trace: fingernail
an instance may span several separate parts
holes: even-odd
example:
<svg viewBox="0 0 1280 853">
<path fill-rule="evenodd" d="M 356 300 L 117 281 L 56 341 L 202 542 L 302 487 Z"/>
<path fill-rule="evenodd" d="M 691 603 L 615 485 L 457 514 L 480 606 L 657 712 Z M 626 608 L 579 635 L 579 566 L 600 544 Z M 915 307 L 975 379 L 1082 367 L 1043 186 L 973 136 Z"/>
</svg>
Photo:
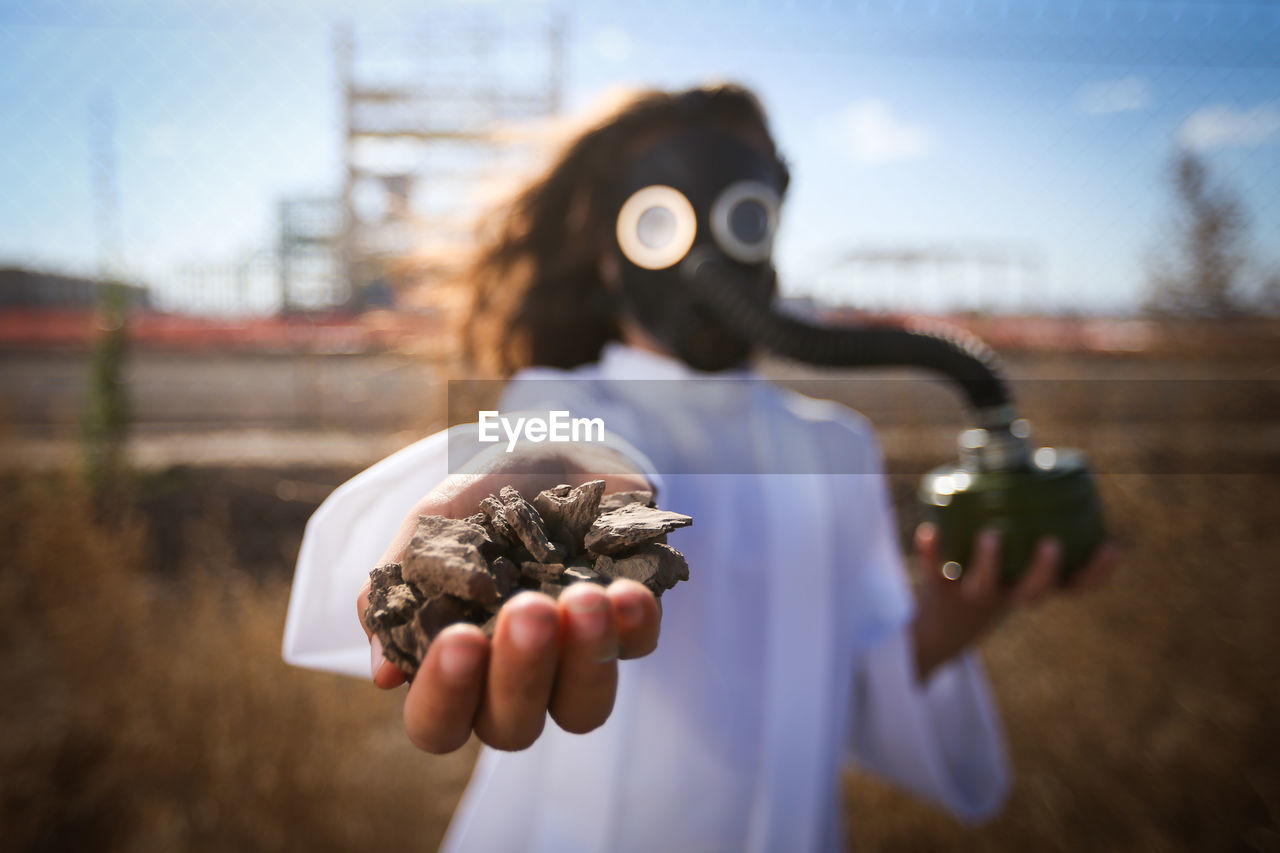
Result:
<svg viewBox="0 0 1280 853">
<path fill-rule="evenodd" d="M 645 619 L 645 609 L 641 601 L 633 598 L 622 598 L 618 603 L 618 618 L 619 626 L 624 630 L 629 630 L 640 627 Z"/>
<path fill-rule="evenodd" d="M 372 677 L 376 679 L 378 673 L 384 660 L 383 647 L 379 637 L 373 634 L 370 641 L 371 649 L 371 671 Z"/>
<path fill-rule="evenodd" d="M 456 682 L 463 682 L 468 680 L 476 674 L 483 659 L 484 649 L 473 642 L 447 642 L 440 652 L 440 669 L 447 679 Z"/>
<path fill-rule="evenodd" d="M 1041 557 L 1046 560 L 1056 560 L 1060 558 L 1062 549 L 1061 542 L 1055 538 L 1048 538 L 1041 543 L 1040 548 Z"/>
<path fill-rule="evenodd" d="M 555 635 L 558 620 L 554 611 L 548 613 L 540 609 L 526 608 L 511 614 L 510 636 L 515 645 L 522 650 L 531 652 L 543 649 L 550 645 Z"/>
<path fill-rule="evenodd" d="M 608 599 L 602 594 L 579 594 L 566 604 L 571 614 L 577 631 L 586 639 L 598 639 L 606 634 L 608 622 Z"/>
</svg>

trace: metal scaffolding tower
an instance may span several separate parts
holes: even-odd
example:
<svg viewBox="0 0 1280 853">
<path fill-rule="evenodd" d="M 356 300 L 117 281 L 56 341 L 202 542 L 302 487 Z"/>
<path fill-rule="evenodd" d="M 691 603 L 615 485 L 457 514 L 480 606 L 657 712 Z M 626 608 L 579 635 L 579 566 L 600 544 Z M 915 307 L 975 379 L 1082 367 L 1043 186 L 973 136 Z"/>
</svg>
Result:
<svg viewBox="0 0 1280 853">
<path fill-rule="evenodd" d="M 338 77 L 343 99 L 345 177 L 340 202 L 339 262 L 350 293 L 357 298 L 383 276 L 388 260 L 459 245 L 468 238 L 466 228 L 477 204 L 479 180 L 501 160 L 505 146 L 496 132 L 511 124 L 551 116 L 561 109 L 564 27 L 561 15 L 538 7 L 496 14 L 483 10 L 439 10 L 422 26 L 391 33 L 340 28 L 336 45 Z"/>
</svg>

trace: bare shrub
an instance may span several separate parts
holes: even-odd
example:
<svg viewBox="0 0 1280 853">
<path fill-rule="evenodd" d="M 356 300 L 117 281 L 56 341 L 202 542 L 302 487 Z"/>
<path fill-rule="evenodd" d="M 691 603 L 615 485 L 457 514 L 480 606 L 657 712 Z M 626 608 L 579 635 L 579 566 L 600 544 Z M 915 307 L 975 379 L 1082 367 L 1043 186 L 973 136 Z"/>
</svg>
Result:
<svg viewBox="0 0 1280 853">
<path fill-rule="evenodd" d="M 1223 318 L 1239 314 L 1246 308 L 1242 292 L 1244 271 L 1248 263 L 1248 219 L 1242 202 L 1230 187 L 1212 179 L 1203 160 L 1191 151 L 1179 150 L 1170 164 L 1169 176 L 1175 199 L 1174 212 L 1165 250 L 1150 261 L 1147 309 L 1158 316 Z"/>
</svg>

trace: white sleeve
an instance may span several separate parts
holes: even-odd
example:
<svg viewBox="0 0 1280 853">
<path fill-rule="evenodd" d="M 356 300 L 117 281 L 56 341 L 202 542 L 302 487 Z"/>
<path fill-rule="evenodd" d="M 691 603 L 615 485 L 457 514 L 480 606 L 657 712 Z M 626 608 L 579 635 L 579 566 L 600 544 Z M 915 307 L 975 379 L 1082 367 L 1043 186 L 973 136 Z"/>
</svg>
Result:
<svg viewBox="0 0 1280 853">
<path fill-rule="evenodd" d="M 972 650 L 935 669 L 923 686 L 917 678 L 911 625 L 915 609 L 903 559 L 886 478 L 880 472 L 879 446 L 868 468 L 879 475 L 862 485 L 876 484 L 862 544 L 873 584 L 863 585 L 859 595 L 876 599 L 875 613 L 887 617 L 875 624 L 870 614 L 863 617 L 870 630 L 860 636 L 855 652 L 851 723 L 848 744 L 852 759 L 872 772 L 920 796 L 942 804 L 963 820 L 976 823 L 998 813 L 1010 788 L 1011 777 L 998 710 L 990 691 L 980 656 Z"/>
<path fill-rule="evenodd" d="M 448 475 L 448 430 L 428 437 L 384 459 L 335 490 L 316 511 L 307 523 L 297 562 L 284 632 L 283 660 L 294 665 L 370 679 L 370 646 L 359 623 L 355 602 L 360 589 L 414 504 Z M 474 425 L 454 429 L 474 429 Z"/>
<path fill-rule="evenodd" d="M 1012 782 L 998 714 L 977 652 L 969 652 L 936 669 L 922 686 L 915 676 L 914 650 L 909 622 L 865 653 L 855 674 L 853 720 L 850 745 L 854 760 L 874 773 L 925 798 L 941 803 L 966 822 L 977 822 L 993 817 L 1002 806 Z"/>
</svg>

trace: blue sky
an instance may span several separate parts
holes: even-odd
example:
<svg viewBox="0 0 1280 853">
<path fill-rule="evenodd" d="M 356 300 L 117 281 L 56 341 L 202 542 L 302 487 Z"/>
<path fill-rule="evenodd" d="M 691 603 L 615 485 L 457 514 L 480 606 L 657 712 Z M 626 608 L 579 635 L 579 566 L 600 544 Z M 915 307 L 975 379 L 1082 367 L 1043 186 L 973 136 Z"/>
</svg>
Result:
<svg viewBox="0 0 1280 853">
<path fill-rule="evenodd" d="M 834 261 L 851 249 L 952 248 L 1028 258 L 1026 272 L 983 276 L 969 267 L 941 267 L 932 280 L 911 283 L 910 300 L 1095 310 L 1128 309 L 1141 297 L 1146 258 L 1160 246 L 1171 215 L 1165 170 L 1176 145 L 1194 148 L 1250 209 L 1257 255 L 1280 264 L 1280 4 L 1112 0 L 985 2 L 675 3 L 559 3 L 568 24 L 566 98 L 570 111 L 590 105 L 607 87 L 631 84 L 685 86 L 711 78 L 740 80 L 760 92 L 795 177 L 776 257 L 786 290 L 872 306 L 887 301 L 893 278 L 831 272 Z M 98 256 L 92 192 L 89 103 L 106 91 L 115 103 L 121 245 L 127 269 L 159 285 L 186 262 L 229 262 L 270 243 L 277 199 L 284 194 L 335 192 L 340 181 L 339 108 L 332 52 L 334 22 L 346 18 L 360 27 L 400 28 L 429 19 L 434 6 L 418 2 L 169 2 L 165 1 L 22 3 L 0 0 L 0 111 L 8 131 L 0 151 L 0 260 L 77 271 L 93 270 Z M 510 3 L 469 3 L 493 15 L 505 15 Z"/>
</svg>

